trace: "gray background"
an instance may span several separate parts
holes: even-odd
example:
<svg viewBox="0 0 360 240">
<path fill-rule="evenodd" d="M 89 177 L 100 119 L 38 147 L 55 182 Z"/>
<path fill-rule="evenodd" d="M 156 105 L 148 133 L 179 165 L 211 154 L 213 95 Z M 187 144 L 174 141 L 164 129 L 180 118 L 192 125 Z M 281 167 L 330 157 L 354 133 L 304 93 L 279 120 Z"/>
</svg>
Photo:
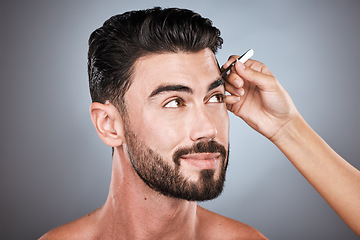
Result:
<svg viewBox="0 0 360 240">
<path fill-rule="evenodd" d="M 229 55 L 242 53 L 249 48 L 255 49 L 255 58 L 265 63 L 289 92 L 299 110 L 308 122 L 335 150 L 356 167 L 360 167 L 359 121 L 360 57 L 360 3 L 356 1 L 205 1 L 183 0 L 179 3 L 174 1 L 44 1 L 1 1 L 0 28 L 1 87 L 0 92 L 1 101 L 0 204 L 0 239 L 35 239 L 50 229 L 75 219 L 101 206 L 106 199 L 111 171 L 111 150 L 100 141 L 91 123 L 89 113 L 90 97 L 88 91 L 86 66 L 87 42 L 90 33 L 112 15 L 129 10 L 147 8 L 155 5 L 184 7 L 192 9 L 211 19 L 222 32 L 224 44 L 218 55 L 219 62 L 224 63 Z M 218 199 L 201 204 L 211 210 L 246 223 L 258 229 L 271 239 L 357 239 L 351 231 L 272 143 L 251 129 L 240 120 L 231 116 L 231 157 L 225 191 Z"/>
</svg>

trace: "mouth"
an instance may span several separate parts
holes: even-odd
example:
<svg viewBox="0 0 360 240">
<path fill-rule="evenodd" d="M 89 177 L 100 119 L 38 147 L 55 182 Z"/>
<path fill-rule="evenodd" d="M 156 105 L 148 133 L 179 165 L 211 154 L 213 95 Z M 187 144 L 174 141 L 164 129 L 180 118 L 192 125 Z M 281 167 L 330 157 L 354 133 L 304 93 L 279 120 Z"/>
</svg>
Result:
<svg viewBox="0 0 360 240">
<path fill-rule="evenodd" d="M 187 154 L 180 157 L 181 160 L 185 162 L 194 167 L 202 169 L 214 169 L 218 167 L 221 160 L 220 156 L 222 155 L 219 153 L 193 153 L 191 154 Z"/>
</svg>

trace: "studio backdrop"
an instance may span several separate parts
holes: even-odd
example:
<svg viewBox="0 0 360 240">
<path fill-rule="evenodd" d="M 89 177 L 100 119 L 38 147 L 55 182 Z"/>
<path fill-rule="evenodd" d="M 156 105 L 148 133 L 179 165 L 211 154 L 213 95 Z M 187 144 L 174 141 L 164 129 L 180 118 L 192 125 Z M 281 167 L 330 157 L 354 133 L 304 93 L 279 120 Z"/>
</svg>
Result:
<svg viewBox="0 0 360 240">
<path fill-rule="evenodd" d="M 102 25 L 110 16 L 127 11 L 157 6 L 166 7 L 179 7 L 191 9 L 210 19 L 221 31 L 225 43 L 217 55 L 220 64 L 225 63 L 229 55 L 242 53 L 251 47 L 255 50 L 254 58 L 266 64 L 289 93 L 298 109 L 306 120 L 335 150 L 355 167 L 360 168 L 360 93 L 360 1 L 225 1 L 171 1 L 167 0 L 149 1 L 142 0 L 134 1 L 46 1 L 34 0 L 30 1 L 2 1 L 0 8 L 1 125 L 0 178 L 0 239 L 36 239 L 52 228 L 76 219 L 100 207 L 106 201 L 111 171 L 111 148 L 104 145 L 98 137 L 90 119 L 89 108 L 91 102 L 88 88 L 87 69 L 87 41 L 91 32 Z M 230 161 L 224 192 L 218 199 L 200 204 L 210 210 L 253 226 L 271 239 L 358 239 L 354 234 L 294 167 L 272 143 L 230 113 Z"/>
</svg>

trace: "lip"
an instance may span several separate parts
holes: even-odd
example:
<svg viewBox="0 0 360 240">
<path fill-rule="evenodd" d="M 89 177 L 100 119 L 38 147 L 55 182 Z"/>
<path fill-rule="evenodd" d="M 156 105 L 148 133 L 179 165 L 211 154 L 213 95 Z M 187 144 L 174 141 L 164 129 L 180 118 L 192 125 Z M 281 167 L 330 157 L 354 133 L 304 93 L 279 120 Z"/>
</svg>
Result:
<svg viewBox="0 0 360 240">
<path fill-rule="evenodd" d="M 216 168 L 219 164 L 220 160 L 220 153 L 194 153 L 192 154 L 182 155 L 180 159 L 193 166 L 197 168 L 204 169 L 212 169 Z"/>
</svg>

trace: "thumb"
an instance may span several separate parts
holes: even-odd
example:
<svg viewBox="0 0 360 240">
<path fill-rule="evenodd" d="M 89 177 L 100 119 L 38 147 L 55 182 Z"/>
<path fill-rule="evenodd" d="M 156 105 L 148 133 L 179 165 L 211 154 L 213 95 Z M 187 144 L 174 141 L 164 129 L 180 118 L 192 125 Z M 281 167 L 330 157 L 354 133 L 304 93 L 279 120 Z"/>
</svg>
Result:
<svg viewBox="0 0 360 240">
<path fill-rule="evenodd" d="M 235 65 L 235 69 L 237 73 L 240 77 L 246 81 L 255 85 L 261 90 L 264 91 L 272 91 L 276 90 L 277 86 L 277 80 L 271 72 L 263 63 L 253 60 L 249 59 L 245 64 L 243 64 L 239 61 L 237 61 Z"/>
</svg>

